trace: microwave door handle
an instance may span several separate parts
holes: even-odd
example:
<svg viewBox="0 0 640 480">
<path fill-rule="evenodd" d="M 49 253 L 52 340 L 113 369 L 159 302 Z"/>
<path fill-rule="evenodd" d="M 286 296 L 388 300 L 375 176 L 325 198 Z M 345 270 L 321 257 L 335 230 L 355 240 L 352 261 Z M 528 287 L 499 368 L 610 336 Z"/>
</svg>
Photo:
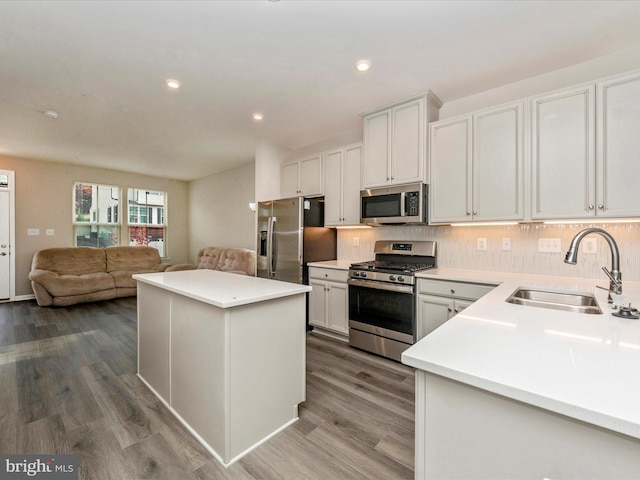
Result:
<svg viewBox="0 0 640 480">
<path fill-rule="evenodd" d="M 406 192 L 402 192 L 401 195 L 400 199 L 401 203 L 400 208 L 400 216 L 407 216 L 406 205 Z"/>
</svg>

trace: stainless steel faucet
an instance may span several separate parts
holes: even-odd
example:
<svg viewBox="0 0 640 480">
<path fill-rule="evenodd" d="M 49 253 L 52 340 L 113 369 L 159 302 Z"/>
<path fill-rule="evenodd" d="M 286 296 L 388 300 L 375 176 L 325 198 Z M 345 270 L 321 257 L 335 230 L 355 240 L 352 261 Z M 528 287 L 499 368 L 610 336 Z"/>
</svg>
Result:
<svg viewBox="0 0 640 480">
<path fill-rule="evenodd" d="M 599 228 L 587 228 L 578 233 L 573 239 L 564 261 L 569 264 L 575 265 L 577 260 L 578 247 L 581 240 L 587 235 L 594 233 L 598 233 L 606 239 L 610 247 L 612 259 L 612 265 L 611 270 L 607 270 L 605 266 L 601 267 L 610 280 L 609 293 L 609 301 L 612 302 L 611 294 L 622 294 L 622 284 L 620 268 L 620 258 L 618 246 L 612 236 L 607 232 Z"/>
</svg>

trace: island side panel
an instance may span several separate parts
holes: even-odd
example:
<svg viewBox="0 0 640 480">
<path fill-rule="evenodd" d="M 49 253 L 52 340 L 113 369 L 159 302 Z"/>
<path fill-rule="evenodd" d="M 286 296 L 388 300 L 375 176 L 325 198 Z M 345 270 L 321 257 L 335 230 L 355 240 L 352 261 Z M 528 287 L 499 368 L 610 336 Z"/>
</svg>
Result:
<svg viewBox="0 0 640 480">
<path fill-rule="evenodd" d="M 169 340 L 170 332 L 170 297 L 166 291 L 138 281 L 138 375 L 146 382 L 170 405 L 170 394 Z"/>
<path fill-rule="evenodd" d="M 225 420 L 226 405 L 225 364 L 225 310 L 176 294 L 171 294 L 172 299 L 171 308 L 171 349 L 172 407 L 211 448 L 215 451 L 225 464 L 229 461 L 227 445 L 227 430 Z"/>
<path fill-rule="evenodd" d="M 636 478 L 640 469 L 640 440 L 531 406 L 441 377 L 418 370 L 416 375 L 417 422 L 416 427 L 416 479 L 451 479 L 576 478 L 620 479 Z"/>
<path fill-rule="evenodd" d="M 229 413 L 230 427 L 230 456 L 234 458 L 252 447 L 297 418 L 297 405 L 305 400 L 306 322 L 306 312 L 305 293 L 229 309 L 229 370 L 228 374 L 230 389 Z"/>
</svg>

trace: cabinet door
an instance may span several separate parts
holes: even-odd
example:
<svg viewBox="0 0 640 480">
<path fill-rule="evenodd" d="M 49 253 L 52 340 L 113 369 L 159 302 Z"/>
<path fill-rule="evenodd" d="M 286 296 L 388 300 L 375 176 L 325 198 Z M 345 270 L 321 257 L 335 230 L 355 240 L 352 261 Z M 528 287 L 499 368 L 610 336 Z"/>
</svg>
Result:
<svg viewBox="0 0 640 480">
<path fill-rule="evenodd" d="M 446 223 L 471 220 L 471 200 L 470 191 L 472 170 L 471 165 L 471 116 L 458 119 L 433 123 L 430 127 L 430 149 L 431 181 L 429 203 L 430 213 L 429 224 Z"/>
<path fill-rule="evenodd" d="M 640 163 L 640 74 L 629 75 L 602 82 L 597 85 L 598 113 L 597 190 L 597 216 L 610 217 L 640 216 L 640 198 L 637 174 Z"/>
<path fill-rule="evenodd" d="M 456 299 L 454 302 L 453 311 L 453 315 L 456 315 L 461 312 L 475 302 L 473 301 L 472 301 Z"/>
<path fill-rule="evenodd" d="M 473 137 L 473 212 L 473 220 L 486 221 L 524 220 L 524 211 L 523 140 L 523 106 L 522 101 L 512 104 L 474 114 Z"/>
<path fill-rule="evenodd" d="M 390 175 L 391 174 L 391 183 L 398 184 L 424 181 L 425 156 L 424 149 L 425 137 L 424 114 L 425 103 L 423 98 L 392 108 L 392 125 L 391 138 L 392 146 Z"/>
<path fill-rule="evenodd" d="M 364 162 L 362 176 L 363 174 L 363 187 L 367 188 L 387 185 L 390 181 L 389 163 L 390 155 L 390 140 L 391 110 L 384 111 L 364 117 Z"/>
<path fill-rule="evenodd" d="M 416 342 L 443 324 L 454 315 L 454 300 L 448 298 L 422 294 L 418 296 L 418 304 L 417 335 Z"/>
<path fill-rule="evenodd" d="M 300 160 L 299 173 L 300 194 L 306 196 L 319 195 L 323 194 L 322 158 L 320 154 L 315 156 Z"/>
<path fill-rule="evenodd" d="M 338 151 L 328 152 L 325 156 L 325 209 L 324 207 L 325 226 L 339 225 L 343 223 L 343 184 L 344 180 L 343 175 L 343 158 L 344 154 L 343 150 L 336 150 Z"/>
<path fill-rule="evenodd" d="M 343 164 L 343 177 L 342 181 L 343 191 L 342 195 L 343 203 L 343 223 L 351 225 L 360 223 L 360 191 L 362 144 L 345 148 Z"/>
<path fill-rule="evenodd" d="M 281 165 L 281 186 L 280 191 L 283 198 L 298 196 L 299 194 L 298 176 L 299 165 L 297 161 Z"/>
<path fill-rule="evenodd" d="M 316 325 L 322 327 L 326 327 L 326 293 L 325 291 L 327 283 L 311 279 L 310 278 L 309 283 L 313 290 L 309 294 L 309 323 L 312 325 Z"/>
<path fill-rule="evenodd" d="M 328 301 L 327 322 L 326 324 L 327 328 L 340 333 L 347 334 L 348 332 L 348 288 L 346 284 L 340 283 L 328 282 L 328 292 L 327 290 Z"/>
<path fill-rule="evenodd" d="M 532 123 L 532 208 L 531 217 L 536 220 L 551 219 L 566 219 L 592 217 L 595 213 L 595 183 L 594 130 L 595 109 L 594 100 L 594 86 L 585 86 L 535 98 L 531 100 Z"/>
</svg>

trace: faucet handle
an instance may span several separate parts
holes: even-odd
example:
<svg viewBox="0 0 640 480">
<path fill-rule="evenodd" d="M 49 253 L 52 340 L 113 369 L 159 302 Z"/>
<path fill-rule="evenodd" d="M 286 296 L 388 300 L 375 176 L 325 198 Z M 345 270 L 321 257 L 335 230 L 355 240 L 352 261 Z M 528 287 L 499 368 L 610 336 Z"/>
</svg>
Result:
<svg viewBox="0 0 640 480">
<path fill-rule="evenodd" d="M 616 286 L 621 287 L 622 283 L 620 279 L 615 277 L 612 272 L 608 270 L 605 266 L 602 266 L 602 269 L 607 276 L 608 276 L 612 283 L 614 283 Z"/>
</svg>

